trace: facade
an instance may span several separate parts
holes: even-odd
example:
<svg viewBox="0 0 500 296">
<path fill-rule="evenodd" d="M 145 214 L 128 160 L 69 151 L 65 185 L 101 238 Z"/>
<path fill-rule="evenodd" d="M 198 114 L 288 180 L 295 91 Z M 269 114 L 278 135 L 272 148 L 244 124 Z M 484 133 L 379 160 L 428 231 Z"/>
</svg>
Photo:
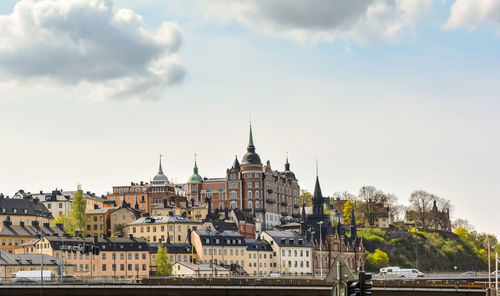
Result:
<svg viewBox="0 0 500 296">
<path fill-rule="evenodd" d="M 149 247 L 144 238 L 86 238 L 66 236 L 49 236 L 43 238 L 41 243 L 39 238 L 32 240 L 20 246 L 16 249 L 16 253 L 32 254 L 39 253 L 41 247 L 43 254 L 52 256 L 68 264 L 75 266 L 74 276 L 108 276 L 119 277 L 148 276 L 150 269 L 150 260 Z M 82 244 L 84 243 L 99 246 L 101 249 L 99 255 L 76 253 L 65 251 L 60 246 L 73 246 Z"/>
<path fill-rule="evenodd" d="M 244 238 L 240 233 L 233 231 L 224 231 L 220 232 L 212 229 L 197 229 L 191 233 L 191 242 L 196 251 L 197 257 L 197 262 L 210 263 L 214 265 L 222 265 L 226 266 L 235 264 L 244 267 L 246 258 L 246 252 L 247 246 Z"/>
<path fill-rule="evenodd" d="M 30 225 L 34 221 L 41 223 L 50 223 L 53 219 L 52 213 L 48 210 L 44 204 L 35 199 L 30 195 L 23 196 L 19 198 L 11 198 L 5 197 L 0 193 L 0 222 L 5 221 L 8 217 L 11 225 L 22 225 L 20 224 Z"/>
<path fill-rule="evenodd" d="M 322 195 L 318 177 L 317 176 L 313 199 L 313 213 L 310 215 L 306 215 L 304 206 L 302 217 L 302 232 L 311 242 L 313 250 L 313 270 L 314 276 L 324 275 L 324 277 L 332 265 L 337 255 L 341 253 L 350 269 L 356 272 L 364 270 L 364 250 L 361 238 L 357 234 L 356 221 L 353 210 L 351 225 L 350 227 L 344 226 L 339 220 L 334 228 L 330 219 L 330 215 L 324 212 L 325 204 L 325 199 Z M 346 235 L 350 229 L 350 236 Z"/>
<path fill-rule="evenodd" d="M 139 211 L 133 208 L 128 207 L 128 204 L 122 204 L 122 206 L 113 210 L 109 214 L 109 220 L 110 218 L 109 225 L 110 234 L 109 236 L 113 235 L 117 236 L 125 234 L 125 229 L 127 225 L 139 219 L 141 216 Z"/>
<path fill-rule="evenodd" d="M 278 272 L 279 267 L 277 265 L 279 260 L 275 260 L 277 256 L 273 256 L 273 250 L 270 244 L 264 240 L 252 239 L 245 239 L 247 247 L 247 257 L 244 268 L 249 275 L 262 276 L 267 274 L 274 273 Z"/>
<path fill-rule="evenodd" d="M 302 275 L 308 275 L 312 274 L 312 248 L 310 242 L 296 232 L 286 231 L 274 231 L 266 230 L 261 233 L 261 239 L 262 239 L 268 242 L 273 250 L 273 257 L 276 264 L 275 271 L 281 274 Z"/>
<path fill-rule="evenodd" d="M 152 211 L 152 215 L 157 216 L 163 216 L 172 214 L 178 216 L 183 216 L 189 219 L 197 221 L 201 221 L 205 219 L 208 213 L 208 203 L 200 203 L 193 200 L 189 201 L 185 200 L 187 201 L 176 204 L 175 202 L 169 203 L 165 203 L 164 205 L 155 207 Z"/>
<path fill-rule="evenodd" d="M 240 164 L 238 158 L 236 157 L 231 168 L 227 169 L 225 177 L 221 178 L 201 178 L 198 172 L 198 167 L 196 162 L 193 170 L 193 174 L 187 182 L 187 198 L 201 202 L 207 200 L 211 201 L 214 209 L 238 209 L 254 213 L 258 222 L 262 224 L 264 229 L 269 229 L 285 220 L 299 219 L 300 207 L 299 203 L 300 193 L 300 188 L 294 173 L 290 171 L 290 165 L 287 158 L 285 165 L 285 170 L 281 172 L 271 169 L 270 161 L 263 165 L 254 145 L 252 130 L 250 126 L 249 144 Z"/>
<path fill-rule="evenodd" d="M 189 232 L 202 225 L 201 222 L 192 220 L 181 216 L 152 216 L 150 217 L 143 217 L 127 225 L 125 229 L 125 232 L 136 237 L 140 237 L 145 238 L 147 242 L 152 243 L 188 243 Z"/>
<path fill-rule="evenodd" d="M 50 193 L 43 193 L 43 192 L 32 194 L 33 198 L 38 200 L 45 205 L 55 219 L 63 214 L 67 214 L 71 213 L 73 199 L 77 191 L 65 191 L 57 188 Z M 102 196 L 97 196 L 96 194 L 89 191 L 83 192 L 82 190 L 82 196 L 86 201 L 86 210 L 91 210 L 97 207 L 102 208 L 106 199 Z"/>
<path fill-rule="evenodd" d="M 86 212 L 86 220 L 87 218 L 86 227 L 86 234 L 90 236 L 97 236 L 101 237 L 104 236 L 111 236 L 110 219 L 110 213 L 119 208 L 116 207 L 106 207 L 104 208 L 100 208 L 91 210 Z"/>
<path fill-rule="evenodd" d="M 229 218 L 236 223 L 238 227 L 238 231 L 242 234 L 243 237 L 248 238 L 256 238 L 256 226 L 255 219 L 252 213 L 240 210 L 241 209 L 233 209 L 229 214 Z"/>
<path fill-rule="evenodd" d="M 0 250 L 6 251 L 12 253 L 17 246 L 29 241 L 37 237 L 42 233 L 45 236 L 64 235 L 62 224 L 57 224 L 56 227 L 50 227 L 49 223 L 45 223 L 40 226 L 37 221 L 32 221 L 31 225 L 25 224 L 22 221 L 20 225 L 13 225 L 10 221 L 10 217 L 7 217 L 2 223 L 0 230 Z"/>
<path fill-rule="evenodd" d="M 41 267 L 42 255 L 43 257 L 43 262 L 44 270 L 50 270 L 56 275 L 62 275 L 62 270 L 63 262 L 57 258 L 43 254 L 13 254 L 0 250 L 0 276 L 5 279 L 12 278 L 15 273 L 19 271 L 39 271 Z M 64 266 L 65 274 L 74 275 L 74 265 L 68 264 Z"/>
<path fill-rule="evenodd" d="M 163 172 L 161 159 L 160 155 L 159 169 L 156 175 L 150 183 L 146 183 L 142 182 L 138 183 L 131 183 L 130 186 L 113 186 L 113 192 L 107 195 L 108 200 L 113 200 L 116 206 L 120 206 L 125 202 L 129 204 L 134 208 L 147 213 L 152 213 L 154 208 L 163 205 L 165 200 L 169 200 L 173 197 L 177 200 L 185 200 L 185 197 L 180 196 L 176 193 L 183 192 L 183 187 L 171 183 Z"/>
<path fill-rule="evenodd" d="M 191 244 L 187 243 L 171 243 L 167 244 L 162 244 L 167 247 L 167 251 L 169 256 L 169 260 L 172 265 L 178 263 L 182 263 L 191 264 L 196 261 L 196 251 Z M 149 244 L 149 248 L 150 256 L 151 260 L 150 261 L 151 271 L 153 275 L 156 270 L 156 257 L 158 249 L 158 244 Z"/>
</svg>

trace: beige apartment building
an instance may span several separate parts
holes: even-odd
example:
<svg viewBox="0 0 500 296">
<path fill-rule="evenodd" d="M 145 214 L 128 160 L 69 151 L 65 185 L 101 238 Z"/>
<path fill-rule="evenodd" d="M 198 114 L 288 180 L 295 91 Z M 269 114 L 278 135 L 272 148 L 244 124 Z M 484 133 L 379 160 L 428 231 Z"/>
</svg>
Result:
<svg viewBox="0 0 500 296">
<path fill-rule="evenodd" d="M 87 238 L 64 236 L 51 236 L 43 238 L 42 243 L 38 238 L 18 246 L 15 251 L 16 254 L 39 254 L 42 247 L 42 253 L 56 258 L 64 262 L 64 264 L 74 265 L 74 275 L 79 276 L 109 276 L 122 277 L 145 276 L 149 275 L 150 267 L 150 260 L 149 247 L 144 238 Z M 83 244 L 100 246 L 100 252 L 97 256 L 91 253 L 82 254 L 78 251 L 74 252 L 65 251 L 63 246 L 77 246 Z M 64 274 L 70 274 L 67 270 Z"/>
<path fill-rule="evenodd" d="M 247 258 L 245 263 L 244 270 L 250 275 L 258 276 L 262 276 L 270 273 L 274 273 L 278 271 L 278 269 L 276 256 L 273 255 L 273 250 L 270 244 L 263 240 L 249 239 L 245 239 L 247 247 Z"/>
<path fill-rule="evenodd" d="M 239 233 L 235 231 L 226 231 L 220 232 L 210 229 L 199 229 L 192 232 L 191 237 L 191 241 L 196 251 L 197 262 L 208 262 L 220 265 L 221 264 L 227 265 L 234 264 L 244 267 L 247 259 L 247 246 L 244 237 Z"/>
<path fill-rule="evenodd" d="M 144 237 L 148 243 L 156 243 L 160 242 L 167 243 L 185 243 L 189 242 L 188 235 L 191 231 L 201 226 L 201 222 L 190 219 L 180 216 L 153 216 L 149 217 L 143 217 L 127 225 L 125 232 L 134 236 L 135 237 Z"/>
</svg>

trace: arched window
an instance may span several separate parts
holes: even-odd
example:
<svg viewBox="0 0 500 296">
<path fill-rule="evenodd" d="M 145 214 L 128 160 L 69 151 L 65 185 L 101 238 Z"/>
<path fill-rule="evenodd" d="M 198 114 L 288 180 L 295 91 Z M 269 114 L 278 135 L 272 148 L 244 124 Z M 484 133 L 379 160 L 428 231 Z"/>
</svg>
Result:
<svg viewBox="0 0 500 296">
<path fill-rule="evenodd" d="M 248 204 L 248 208 L 251 209 L 253 208 L 252 201 L 249 201 Z"/>
<path fill-rule="evenodd" d="M 248 194 L 248 199 L 251 199 L 252 197 L 252 191 L 249 191 Z"/>
<path fill-rule="evenodd" d="M 230 206 L 231 209 L 236 209 L 237 207 L 237 202 L 235 201 L 231 201 Z"/>
<path fill-rule="evenodd" d="M 257 202 L 256 200 L 255 205 L 256 210 L 257 209 L 261 207 L 258 206 L 260 205 L 258 200 Z"/>
<path fill-rule="evenodd" d="M 258 199 L 260 198 L 260 193 L 261 192 L 257 191 L 255 193 L 255 198 Z"/>
</svg>

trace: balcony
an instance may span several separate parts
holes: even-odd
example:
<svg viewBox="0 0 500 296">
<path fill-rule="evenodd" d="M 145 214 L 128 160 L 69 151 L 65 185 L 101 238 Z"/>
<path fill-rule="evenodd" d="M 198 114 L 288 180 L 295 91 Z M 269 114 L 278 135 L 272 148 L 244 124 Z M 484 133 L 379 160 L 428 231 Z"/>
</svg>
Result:
<svg viewBox="0 0 500 296">
<path fill-rule="evenodd" d="M 296 209 L 301 207 L 299 206 L 301 205 L 297 204 L 292 205 L 295 207 L 293 208 L 297 208 Z"/>
<path fill-rule="evenodd" d="M 272 198 L 268 197 L 266 198 L 266 202 L 272 204 L 276 203 L 276 200 Z"/>
<path fill-rule="evenodd" d="M 285 201 L 282 201 L 281 204 L 281 206 L 286 206 L 289 204 Z"/>
</svg>

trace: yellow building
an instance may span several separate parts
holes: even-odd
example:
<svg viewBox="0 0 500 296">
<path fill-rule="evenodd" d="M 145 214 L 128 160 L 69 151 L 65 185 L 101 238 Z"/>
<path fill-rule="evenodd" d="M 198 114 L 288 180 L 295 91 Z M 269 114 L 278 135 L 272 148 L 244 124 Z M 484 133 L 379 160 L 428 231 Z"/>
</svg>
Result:
<svg viewBox="0 0 500 296">
<path fill-rule="evenodd" d="M 186 204 L 182 203 L 178 206 L 162 205 L 157 207 L 153 209 L 153 214 L 156 216 L 164 216 L 172 214 L 176 216 L 183 216 L 187 218 L 191 219 L 195 221 L 201 221 L 205 219 L 208 213 L 208 207 L 206 203 L 200 204 Z"/>
<path fill-rule="evenodd" d="M 201 222 L 192 220 L 181 216 L 152 216 L 150 217 L 143 217 L 127 225 L 125 232 L 134 236 L 135 237 L 143 237 L 150 243 L 162 242 L 173 243 L 188 243 L 188 236 L 189 232 L 201 226 Z"/>
<path fill-rule="evenodd" d="M 123 234 L 127 225 L 128 224 L 133 222 L 140 218 L 141 214 L 139 210 L 133 208 L 127 207 L 120 207 L 117 209 L 112 211 L 109 216 L 110 220 L 110 227 L 111 235 Z"/>
<path fill-rule="evenodd" d="M 240 233 L 233 231 L 226 231 L 220 232 L 209 229 L 200 229 L 192 232 L 191 237 L 191 242 L 196 250 L 197 256 L 197 261 L 202 262 L 210 262 L 214 264 L 225 264 L 223 265 L 235 264 L 244 267 L 247 259 L 247 246 L 244 238 Z"/>
<path fill-rule="evenodd" d="M 128 237 L 112 238 L 86 238 L 66 236 L 52 236 L 48 237 L 44 237 L 41 244 L 39 239 L 35 239 L 16 248 L 16 254 L 39 254 L 42 247 L 42 253 L 48 255 L 52 256 L 68 264 L 74 265 L 74 274 L 77 276 L 106 276 L 125 277 L 148 276 L 150 271 L 150 258 L 149 247 L 144 238 L 132 238 Z M 73 252 L 66 251 L 62 246 L 78 246 L 83 244 L 99 246 L 100 250 L 99 255 L 93 255 L 92 253 L 82 254 L 79 251 Z"/>
<path fill-rule="evenodd" d="M 56 275 L 61 275 L 63 262 L 56 258 L 48 255 L 32 254 L 13 254 L 0 250 L 0 276 L 4 278 L 12 278 L 13 274 L 19 271 L 27 271 L 40 270 L 42 257 L 43 255 L 43 270 L 48 270 L 52 271 Z M 65 266 L 66 274 L 74 274 L 74 264 L 68 264 Z"/>
<path fill-rule="evenodd" d="M 98 236 L 102 237 L 102 235 L 111 236 L 110 221 L 110 213 L 118 209 L 118 207 L 105 207 L 103 208 L 95 209 L 86 211 L 86 215 L 87 219 L 86 224 L 86 234 L 89 236 Z"/>
<path fill-rule="evenodd" d="M 263 240 L 249 239 L 245 239 L 247 247 L 246 257 L 247 257 L 245 264 L 244 269 L 249 275 L 257 275 L 262 276 L 271 273 L 276 273 L 280 270 L 277 264 L 278 261 L 275 255 L 273 257 L 273 250 L 270 244 Z"/>
<path fill-rule="evenodd" d="M 226 277 L 231 275 L 231 271 L 227 268 L 216 265 L 213 265 L 205 263 L 197 263 L 193 264 L 189 263 L 179 262 L 172 265 L 172 272 L 174 276 L 179 276 L 181 277 L 190 275 L 194 275 L 198 277 L 205 277 L 222 276 Z"/>
<path fill-rule="evenodd" d="M 28 225 L 37 220 L 40 223 L 50 223 L 54 218 L 50 211 L 37 199 L 33 199 L 32 195 L 28 195 L 17 198 L 11 198 L 5 197 L 0 193 L 0 222 L 5 221 L 8 216 L 12 225 L 19 225 L 22 223 Z"/>
<path fill-rule="evenodd" d="M 33 239 L 39 236 L 40 232 L 45 236 L 63 235 L 64 233 L 62 224 L 57 224 L 56 227 L 50 227 L 49 223 L 45 223 L 40 227 L 37 221 L 32 221 L 31 225 L 24 224 L 24 222 L 21 222 L 20 225 L 12 225 L 8 216 L 2 223 L 0 230 L 0 250 L 6 251 L 12 253 L 17 246 Z"/>
</svg>

